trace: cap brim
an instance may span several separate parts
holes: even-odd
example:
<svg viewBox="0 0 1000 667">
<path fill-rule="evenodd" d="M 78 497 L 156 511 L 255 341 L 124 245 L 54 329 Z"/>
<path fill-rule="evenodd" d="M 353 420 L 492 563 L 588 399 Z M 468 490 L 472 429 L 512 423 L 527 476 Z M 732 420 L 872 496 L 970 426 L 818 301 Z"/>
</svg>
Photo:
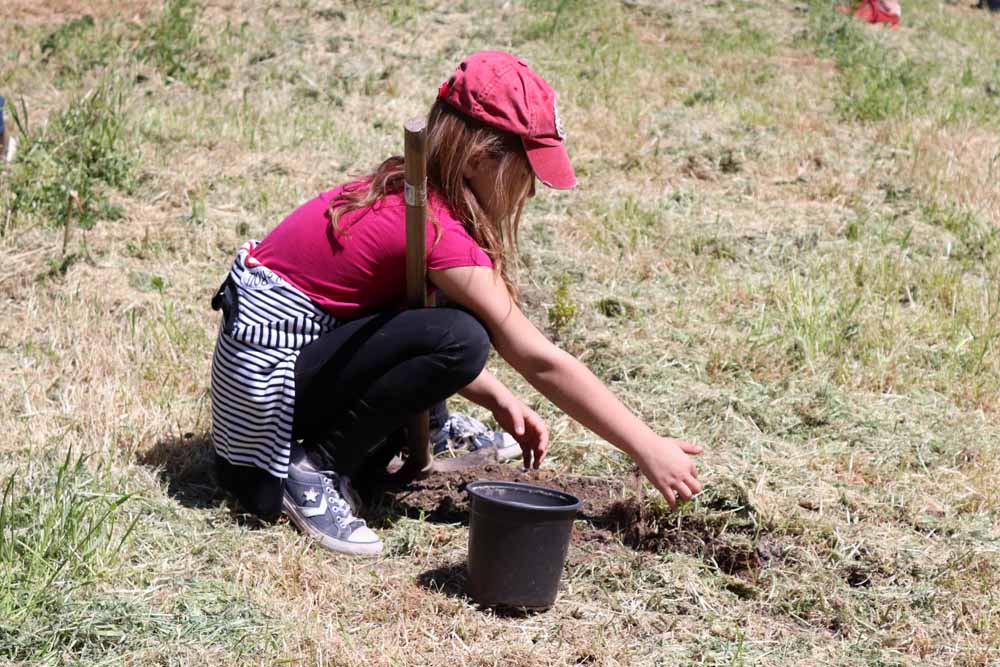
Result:
<svg viewBox="0 0 1000 667">
<path fill-rule="evenodd" d="M 523 140 L 524 145 L 529 162 L 535 174 L 544 185 L 557 189 L 571 189 L 577 185 L 576 177 L 563 142 L 554 140 L 550 143 L 527 139 Z"/>
</svg>

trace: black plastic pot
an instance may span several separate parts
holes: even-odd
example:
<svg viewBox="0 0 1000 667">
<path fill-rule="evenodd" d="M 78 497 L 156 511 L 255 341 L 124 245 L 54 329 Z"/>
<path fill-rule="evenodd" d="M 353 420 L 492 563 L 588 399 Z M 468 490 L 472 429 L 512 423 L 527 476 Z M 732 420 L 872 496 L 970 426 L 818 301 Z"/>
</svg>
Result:
<svg viewBox="0 0 1000 667">
<path fill-rule="evenodd" d="M 470 496 L 470 515 L 468 569 L 468 592 L 473 599 L 483 606 L 536 610 L 547 609 L 554 603 L 567 553 L 573 522 L 581 502 L 571 494 L 521 483 L 479 480 L 468 484 L 466 488 Z"/>
</svg>

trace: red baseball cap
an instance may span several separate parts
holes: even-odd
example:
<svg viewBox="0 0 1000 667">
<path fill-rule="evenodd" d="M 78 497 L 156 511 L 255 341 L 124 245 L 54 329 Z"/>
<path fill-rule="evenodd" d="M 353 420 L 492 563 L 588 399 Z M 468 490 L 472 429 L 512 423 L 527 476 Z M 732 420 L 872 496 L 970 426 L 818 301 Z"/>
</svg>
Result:
<svg viewBox="0 0 1000 667">
<path fill-rule="evenodd" d="M 499 51 L 481 51 L 471 55 L 461 63 L 451 78 L 441 85 L 438 96 L 455 109 L 498 129 L 520 136 L 535 175 L 547 186 L 559 189 L 572 189 L 577 182 L 565 145 L 565 133 L 557 110 L 557 94 L 548 83 L 522 60 L 511 54 Z"/>
</svg>

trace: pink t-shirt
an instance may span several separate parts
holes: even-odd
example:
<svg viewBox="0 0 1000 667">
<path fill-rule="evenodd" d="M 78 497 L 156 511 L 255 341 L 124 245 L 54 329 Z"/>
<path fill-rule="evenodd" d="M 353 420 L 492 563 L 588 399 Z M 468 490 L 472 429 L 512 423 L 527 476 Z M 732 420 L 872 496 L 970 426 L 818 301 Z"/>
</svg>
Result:
<svg viewBox="0 0 1000 667">
<path fill-rule="evenodd" d="M 401 193 L 388 195 L 372 207 L 344 213 L 339 220 L 340 233 L 335 234 L 326 213 L 329 203 L 345 186 L 339 186 L 301 205 L 264 238 L 250 254 L 249 264 L 259 262 L 305 293 L 319 306 L 338 319 L 351 319 L 379 312 L 402 309 L 405 304 L 405 269 L 406 259 L 405 206 Z M 490 258 L 477 244 L 438 194 L 430 191 L 427 230 L 427 270 L 440 270 L 464 266 L 493 267 Z M 430 219 L 430 212 L 437 218 L 441 232 L 440 239 L 435 243 L 437 231 Z"/>
</svg>

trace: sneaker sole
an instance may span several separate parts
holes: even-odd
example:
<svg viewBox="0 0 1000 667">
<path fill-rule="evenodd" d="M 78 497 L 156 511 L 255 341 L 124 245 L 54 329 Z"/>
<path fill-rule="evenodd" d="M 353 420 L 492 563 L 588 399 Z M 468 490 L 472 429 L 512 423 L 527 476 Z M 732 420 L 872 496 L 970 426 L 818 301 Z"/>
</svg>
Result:
<svg viewBox="0 0 1000 667">
<path fill-rule="evenodd" d="M 345 541 L 333 538 L 312 527 L 305 518 L 298 511 L 294 504 L 286 496 L 283 500 L 283 508 L 284 512 L 301 532 L 311 538 L 318 540 L 323 547 L 336 552 L 354 555 L 378 555 L 382 549 L 381 541 L 373 543 L 358 543 Z"/>
</svg>

